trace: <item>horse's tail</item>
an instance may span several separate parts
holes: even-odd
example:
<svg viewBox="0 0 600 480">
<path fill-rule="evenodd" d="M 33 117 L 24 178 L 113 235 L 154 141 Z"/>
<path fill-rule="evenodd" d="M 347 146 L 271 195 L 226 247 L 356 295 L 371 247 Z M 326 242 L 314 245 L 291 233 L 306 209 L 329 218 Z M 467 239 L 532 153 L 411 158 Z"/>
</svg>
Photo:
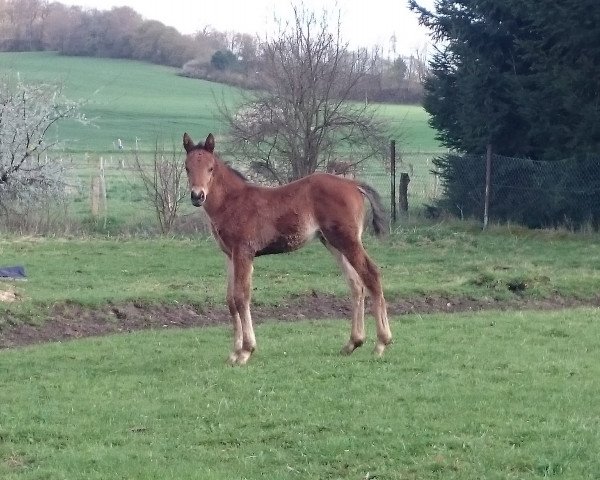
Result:
<svg viewBox="0 0 600 480">
<path fill-rule="evenodd" d="M 374 188 L 364 183 L 360 182 L 358 184 L 359 189 L 365 197 L 369 200 L 372 211 L 372 223 L 375 235 L 381 237 L 389 233 L 389 221 L 386 213 L 383 207 L 380 195 Z"/>
</svg>

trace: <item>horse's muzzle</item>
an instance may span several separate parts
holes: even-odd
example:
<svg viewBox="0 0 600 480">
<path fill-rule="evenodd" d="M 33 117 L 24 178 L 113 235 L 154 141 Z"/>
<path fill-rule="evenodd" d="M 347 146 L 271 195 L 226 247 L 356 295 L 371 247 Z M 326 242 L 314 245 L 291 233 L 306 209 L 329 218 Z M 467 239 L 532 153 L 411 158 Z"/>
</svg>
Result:
<svg viewBox="0 0 600 480">
<path fill-rule="evenodd" d="M 198 193 L 192 191 L 191 194 L 191 203 L 196 207 L 201 207 L 206 199 L 206 196 L 203 190 Z"/>
</svg>

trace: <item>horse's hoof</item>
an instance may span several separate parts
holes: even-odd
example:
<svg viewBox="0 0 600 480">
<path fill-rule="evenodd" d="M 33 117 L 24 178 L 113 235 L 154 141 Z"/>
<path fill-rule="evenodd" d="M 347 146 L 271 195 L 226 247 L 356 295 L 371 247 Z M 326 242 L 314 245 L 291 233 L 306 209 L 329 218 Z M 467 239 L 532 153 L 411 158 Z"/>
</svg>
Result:
<svg viewBox="0 0 600 480">
<path fill-rule="evenodd" d="M 242 351 L 238 353 L 237 357 L 236 364 L 241 366 L 246 364 L 250 358 L 252 353 L 252 352 L 247 351 L 243 350 Z"/>
<path fill-rule="evenodd" d="M 351 355 L 356 348 L 356 347 L 353 343 L 349 342 L 350 343 L 345 344 L 340 351 L 340 354 L 346 356 Z"/>
<path fill-rule="evenodd" d="M 375 347 L 373 352 L 376 357 L 382 357 L 386 347 L 386 344 L 379 342 L 378 342 Z"/>
<path fill-rule="evenodd" d="M 227 361 L 228 364 L 233 366 L 237 364 L 238 358 L 238 352 L 233 352 L 228 356 Z"/>
</svg>

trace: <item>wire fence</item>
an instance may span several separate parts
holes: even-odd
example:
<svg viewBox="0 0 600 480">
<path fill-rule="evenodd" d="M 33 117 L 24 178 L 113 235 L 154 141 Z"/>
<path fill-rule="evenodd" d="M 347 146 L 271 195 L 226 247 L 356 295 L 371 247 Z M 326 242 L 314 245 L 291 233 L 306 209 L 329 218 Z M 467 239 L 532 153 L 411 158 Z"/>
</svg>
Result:
<svg viewBox="0 0 600 480">
<path fill-rule="evenodd" d="M 596 230 L 600 225 L 600 156 L 588 156 L 552 162 L 492 155 L 490 161 L 487 209 L 490 222 L 510 222 L 536 228 L 563 226 L 579 228 L 590 224 Z M 451 216 L 463 219 L 476 219 L 483 222 L 486 209 L 486 196 L 487 160 L 485 155 L 457 155 L 444 151 L 395 151 L 390 147 L 390 158 L 369 161 L 361 164 L 349 175 L 376 188 L 394 223 L 405 218 L 434 218 Z M 67 187 L 71 206 L 65 210 L 72 220 L 88 222 L 96 218 L 102 228 L 113 225 L 117 228 L 148 224 L 154 221 L 154 214 L 145 197 L 143 186 L 130 151 L 104 154 L 81 154 L 65 155 L 61 160 L 68 174 Z M 180 213 L 186 219 L 198 214 L 184 201 Z"/>
<path fill-rule="evenodd" d="M 576 228 L 589 225 L 596 229 L 600 224 L 600 155 L 589 155 L 551 162 L 495 155 L 490 155 L 489 162 L 486 155 L 459 155 L 446 152 L 407 152 L 397 155 L 395 163 L 393 143 L 390 149 L 390 169 L 385 174 L 375 175 L 367 170 L 361 171 L 361 179 L 373 183 L 385 200 L 394 221 L 408 214 L 434 218 L 443 215 L 451 215 L 462 219 L 469 218 L 488 221 L 517 223 L 534 228 L 565 226 Z"/>
</svg>

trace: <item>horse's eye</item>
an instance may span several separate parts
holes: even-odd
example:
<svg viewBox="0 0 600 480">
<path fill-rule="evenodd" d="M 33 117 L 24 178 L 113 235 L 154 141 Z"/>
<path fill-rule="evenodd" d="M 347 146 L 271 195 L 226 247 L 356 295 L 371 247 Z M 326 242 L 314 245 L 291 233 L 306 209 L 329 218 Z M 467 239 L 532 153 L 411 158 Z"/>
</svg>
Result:
<svg viewBox="0 0 600 480">
<path fill-rule="evenodd" d="M 210 167 L 209 169 L 209 173 L 212 173 L 214 171 L 214 167 Z"/>
</svg>

